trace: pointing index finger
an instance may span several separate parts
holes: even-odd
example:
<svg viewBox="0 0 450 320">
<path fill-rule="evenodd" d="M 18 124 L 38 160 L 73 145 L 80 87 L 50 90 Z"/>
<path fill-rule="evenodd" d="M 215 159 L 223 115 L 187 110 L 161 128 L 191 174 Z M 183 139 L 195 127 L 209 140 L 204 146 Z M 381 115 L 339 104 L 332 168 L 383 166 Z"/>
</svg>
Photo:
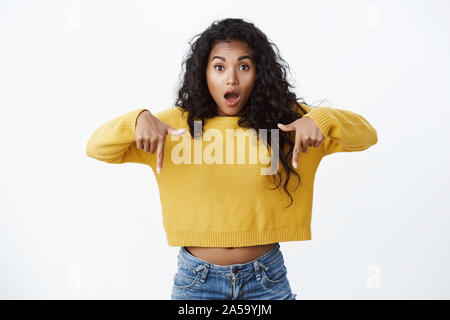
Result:
<svg viewBox="0 0 450 320">
<path fill-rule="evenodd" d="M 164 155 L 164 146 L 165 142 L 166 141 L 162 140 L 158 142 L 157 151 L 157 163 L 156 165 L 157 169 L 157 173 L 159 174 L 161 172 L 163 159 Z"/>
<path fill-rule="evenodd" d="M 292 157 L 292 166 L 293 164 L 294 168 L 297 168 L 298 162 L 298 157 L 302 146 L 301 143 L 301 139 L 298 133 L 296 132 L 294 149 Z"/>
</svg>

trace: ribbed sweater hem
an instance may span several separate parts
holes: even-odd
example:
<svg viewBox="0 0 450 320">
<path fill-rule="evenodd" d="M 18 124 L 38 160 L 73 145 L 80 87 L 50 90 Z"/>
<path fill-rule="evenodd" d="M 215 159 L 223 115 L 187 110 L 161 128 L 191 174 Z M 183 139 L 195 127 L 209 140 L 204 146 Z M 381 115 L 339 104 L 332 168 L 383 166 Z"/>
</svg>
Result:
<svg viewBox="0 0 450 320">
<path fill-rule="evenodd" d="M 294 241 L 311 240 L 311 229 L 309 225 L 303 226 L 287 226 L 274 229 L 258 231 L 259 230 L 228 232 L 206 231 L 174 231 L 166 230 L 166 234 L 169 246 L 191 246 L 214 247 L 236 247 L 260 245 L 279 242 Z"/>
<path fill-rule="evenodd" d="M 129 113 L 129 116 L 123 120 L 125 125 L 130 134 L 134 139 L 136 138 L 135 131 L 137 119 L 139 117 L 140 113 L 144 111 L 148 111 L 148 109 L 144 108 L 138 108 L 140 109 L 136 109 Z"/>
<path fill-rule="evenodd" d="M 327 137 L 332 126 L 335 122 L 336 120 L 326 111 L 326 107 L 320 107 L 312 109 L 312 110 L 303 116 L 308 117 L 315 121 L 316 124 L 321 132 L 324 136 L 325 137 Z"/>
</svg>

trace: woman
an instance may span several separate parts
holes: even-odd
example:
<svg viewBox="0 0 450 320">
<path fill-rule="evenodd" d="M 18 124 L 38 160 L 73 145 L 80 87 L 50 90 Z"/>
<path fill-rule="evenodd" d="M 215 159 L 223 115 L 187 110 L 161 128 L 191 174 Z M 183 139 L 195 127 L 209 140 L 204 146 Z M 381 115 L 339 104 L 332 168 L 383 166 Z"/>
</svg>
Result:
<svg viewBox="0 0 450 320">
<path fill-rule="evenodd" d="M 186 69 L 175 103 L 176 107 L 154 114 L 143 107 L 106 123 L 92 135 L 87 147 L 87 155 L 111 163 L 135 162 L 148 164 L 155 171 L 160 191 L 164 225 L 169 244 L 180 247 L 178 258 L 178 270 L 174 278 L 172 299 L 295 299 L 296 295 L 291 290 L 279 242 L 311 240 L 310 227 L 314 175 L 321 158 L 335 152 L 364 150 L 377 142 L 377 132 L 363 117 L 350 111 L 321 107 L 313 109 L 305 103 L 298 103 L 296 95 L 288 89 L 292 87 L 286 80 L 286 65 L 262 32 L 252 24 L 241 19 L 226 19 L 214 23 L 201 34 L 191 46 L 191 53 L 184 62 Z M 229 130 L 234 130 L 232 138 L 245 136 L 264 145 L 272 160 L 277 156 L 275 173 L 262 173 L 262 160 L 248 164 L 242 162 L 234 163 L 234 154 L 226 154 L 227 164 L 223 162 L 223 150 L 236 152 L 236 145 L 223 137 L 228 137 Z M 287 207 L 282 207 L 283 193 L 279 192 L 281 184 L 290 202 Z M 272 179 L 276 187 L 267 191 L 267 179 Z M 297 186 L 290 192 L 293 185 L 291 175 L 297 176 Z M 215 142 L 205 146 L 205 140 L 212 137 Z M 250 158 L 255 150 L 242 153 Z M 181 136 L 184 142 L 175 143 Z M 192 148 L 195 154 L 192 163 Z"/>
</svg>

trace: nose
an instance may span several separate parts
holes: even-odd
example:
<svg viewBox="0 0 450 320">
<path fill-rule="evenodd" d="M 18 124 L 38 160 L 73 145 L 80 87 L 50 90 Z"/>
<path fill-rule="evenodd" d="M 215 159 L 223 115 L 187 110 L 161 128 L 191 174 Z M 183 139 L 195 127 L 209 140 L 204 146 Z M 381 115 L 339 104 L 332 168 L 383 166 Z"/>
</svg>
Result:
<svg viewBox="0 0 450 320">
<path fill-rule="evenodd" d="M 234 84 L 232 85 L 237 85 L 238 83 L 237 77 L 236 76 L 234 72 L 231 72 L 231 73 L 228 78 L 227 83 L 227 85 Z"/>
</svg>

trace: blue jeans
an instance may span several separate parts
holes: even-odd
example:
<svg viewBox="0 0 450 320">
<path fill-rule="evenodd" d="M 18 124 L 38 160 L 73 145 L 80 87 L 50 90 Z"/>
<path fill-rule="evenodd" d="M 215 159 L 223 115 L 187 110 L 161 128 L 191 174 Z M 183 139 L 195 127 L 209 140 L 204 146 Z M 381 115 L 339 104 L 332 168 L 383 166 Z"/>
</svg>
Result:
<svg viewBox="0 0 450 320">
<path fill-rule="evenodd" d="M 294 300 L 297 295 L 292 293 L 289 282 L 287 278 L 287 270 L 285 266 L 279 243 L 276 243 L 273 249 L 256 259 L 245 264 L 219 265 L 209 263 L 193 255 L 184 247 L 180 247 L 178 258 L 178 269 L 173 279 L 171 299 L 178 300 Z"/>
</svg>

